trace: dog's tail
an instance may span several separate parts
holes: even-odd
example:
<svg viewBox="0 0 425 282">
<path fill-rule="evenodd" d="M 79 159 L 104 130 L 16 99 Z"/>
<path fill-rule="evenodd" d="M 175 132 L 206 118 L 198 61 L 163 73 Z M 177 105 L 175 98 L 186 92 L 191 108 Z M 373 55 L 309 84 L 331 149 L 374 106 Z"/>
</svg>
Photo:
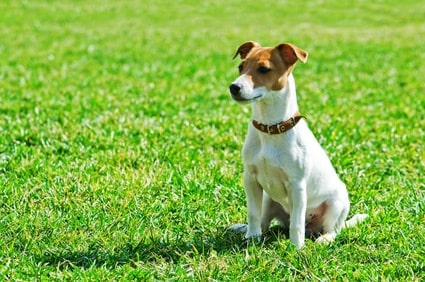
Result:
<svg viewBox="0 0 425 282">
<path fill-rule="evenodd" d="M 355 226 L 356 224 L 364 221 L 368 216 L 367 214 L 356 214 L 350 219 L 346 221 L 343 227 L 343 228 L 347 228 Z"/>
</svg>

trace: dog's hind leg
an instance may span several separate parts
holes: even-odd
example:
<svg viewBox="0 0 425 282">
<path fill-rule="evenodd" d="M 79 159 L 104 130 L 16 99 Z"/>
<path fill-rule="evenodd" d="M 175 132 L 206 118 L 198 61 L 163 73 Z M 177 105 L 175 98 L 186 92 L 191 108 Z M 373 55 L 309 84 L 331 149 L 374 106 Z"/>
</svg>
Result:
<svg viewBox="0 0 425 282">
<path fill-rule="evenodd" d="M 347 216 L 349 211 L 349 201 L 338 199 L 331 199 L 326 202 L 327 207 L 323 216 L 323 234 L 315 240 L 316 242 L 323 243 L 328 243 L 334 241 L 337 235 L 343 227 Z"/>
</svg>

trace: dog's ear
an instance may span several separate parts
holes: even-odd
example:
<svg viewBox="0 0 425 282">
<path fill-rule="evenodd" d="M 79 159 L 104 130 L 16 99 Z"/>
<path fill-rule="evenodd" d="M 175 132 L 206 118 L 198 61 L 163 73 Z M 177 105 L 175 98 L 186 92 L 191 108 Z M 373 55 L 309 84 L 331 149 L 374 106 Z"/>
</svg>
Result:
<svg viewBox="0 0 425 282">
<path fill-rule="evenodd" d="M 289 43 L 284 43 L 275 47 L 280 53 L 285 63 L 289 65 L 291 65 L 295 64 L 297 60 L 299 60 L 303 63 L 307 63 L 308 54 L 307 52 L 301 49 L 296 46 Z"/>
<path fill-rule="evenodd" d="M 248 54 L 252 49 L 252 48 L 257 47 L 261 47 L 259 46 L 261 45 L 256 42 L 252 41 L 248 41 L 248 42 L 243 43 L 238 49 L 233 57 L 234 60 L 239 54 L 241 59 L 245 59 Z"/>
</svg>

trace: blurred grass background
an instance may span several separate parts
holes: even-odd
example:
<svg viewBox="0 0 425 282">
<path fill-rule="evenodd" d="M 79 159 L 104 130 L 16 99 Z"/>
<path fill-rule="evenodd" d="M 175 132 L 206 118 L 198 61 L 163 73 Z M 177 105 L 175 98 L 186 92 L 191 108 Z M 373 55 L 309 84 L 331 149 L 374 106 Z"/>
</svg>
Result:
<svg viewBox="0 0 425 282">
<path fill-rule="evenodd" d="M 305 3 L 282 1 L 1 1 L 0 6 L 0 167 L 0 276 L 7 280 L 315 280 L 420 280 L 424 278 L 424 111 L 425 107 L 424 82 L 425 7 L 419 1 L 312 1 Z M 227 87 L 236 76 L 238 62 L 230 60 L 237 47 L 249 39 L 268 46 L 290 41 L 309 52 L 309 61 L 295 69 L 300 108 L 317 137 L 329 154 L 338 172 L 349 188 L 353 213 L 366 212 L 371 216 L 365 224 L 343 232 L 333 245 L 326 247 L 308 242 L 304 249 L 296 253 L 283 235 L 271 232 L 263 246 L 243 247 L 240 236 L 226 233 L 226 226 L 246 220 L 245 198 L 240 179 L 242 170 L 240 152 L 250 114 L 249 107 L 237 105 L 228 98 Z"/>
</svg>

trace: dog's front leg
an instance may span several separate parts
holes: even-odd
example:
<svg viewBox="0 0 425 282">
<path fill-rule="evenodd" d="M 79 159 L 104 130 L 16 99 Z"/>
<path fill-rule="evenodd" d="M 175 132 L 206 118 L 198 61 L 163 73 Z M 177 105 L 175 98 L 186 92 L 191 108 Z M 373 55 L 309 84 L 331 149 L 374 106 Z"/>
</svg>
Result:
<svg viewBox="0 0 425 282">
<path fill-rule="evenodd" d="M 291 199 L 292 207 L 290 217 L 290 241 L 299 249 L 304 245 L 305 237 L 305 216 L 307 204 L 306 185 L 303 181 L 299 183 L 295 183 L 292 187 Z"/>
<path fill-rule="evenodd" d="M 262 230 L 261 229 L 261 222 L 262 202 L 263 192 L 261 187 L 257 181 L 253 176 L 246 172 L 244 174 L 244 184 L 246 196 L 248 215 L 248 223 L 247 232 L 245 236 L 247 239 L 251 238 L 255 238 L 259 240 L 261 239 Z"/>
</svg>

